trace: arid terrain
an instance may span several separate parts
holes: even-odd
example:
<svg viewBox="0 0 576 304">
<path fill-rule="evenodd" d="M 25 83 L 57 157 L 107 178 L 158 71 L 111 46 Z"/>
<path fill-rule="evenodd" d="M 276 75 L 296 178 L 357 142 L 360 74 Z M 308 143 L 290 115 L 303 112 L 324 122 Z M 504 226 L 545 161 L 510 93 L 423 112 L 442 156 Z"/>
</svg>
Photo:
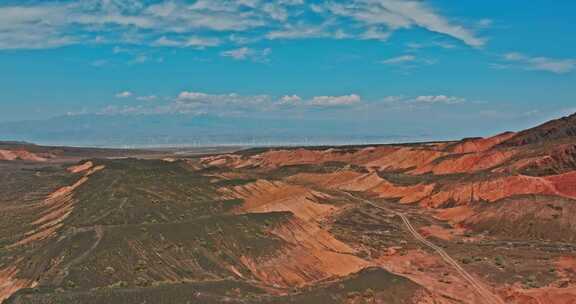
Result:
<svg viewBox="0 0 576 304">
<path fill-rule="evenodd" d="M 470 138 L 457 141 L 390 145 L 288 148 L 258 148 L 236 151 L 201 151 L 196 155 L 179 151 L 143 151 L 44 147 L 14 142 L 0 145 L 0 302 L 13 304 L 108 303 L 271 303 L 504 304 L 576 304 L 576 114 L 520 132 L 509 132 L 486 138 Z"/>
</svg>

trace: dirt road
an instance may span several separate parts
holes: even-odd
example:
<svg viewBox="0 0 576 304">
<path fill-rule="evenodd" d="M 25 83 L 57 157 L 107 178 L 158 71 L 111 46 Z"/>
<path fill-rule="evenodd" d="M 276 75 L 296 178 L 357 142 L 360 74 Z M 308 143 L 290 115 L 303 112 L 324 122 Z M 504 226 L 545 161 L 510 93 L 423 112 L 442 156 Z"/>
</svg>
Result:
<svg viewBox="0 0 576 304">
<path fill-rule="evenodd" d="M 469 273 L 455 260 L 443 249 L 424 238 L 413 226 L 407 216 L 402 213 L 381 206 L 373 202 L 355 196 L 347 192 L 341 192 L 350 197 L 363 202 L 373 207 L 399 216 L 412 236 L 424 245 L 433 250 L 447 263 L 453 267 L 476 291 L 482 299 L 484 303 L 491 304 L 505 304 L 503 300 L 489 290 L 480 282 Z"/>
</svg>

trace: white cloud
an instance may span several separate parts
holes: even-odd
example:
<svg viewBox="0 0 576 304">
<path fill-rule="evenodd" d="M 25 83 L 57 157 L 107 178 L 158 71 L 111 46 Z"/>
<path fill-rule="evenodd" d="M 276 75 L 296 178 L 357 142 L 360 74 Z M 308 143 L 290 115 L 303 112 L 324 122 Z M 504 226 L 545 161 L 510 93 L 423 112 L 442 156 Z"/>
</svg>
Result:
<svg viewBox="0 0 576 304">
<path fill-rule="evenodd" d="M 242 48 L 226 51 L 221 52 L 221 55 L 225 57 L 231 57 L 237 60 L 242 60 L 247 59 L 252 50 L 252 49 L 246 47 L 242 47 Z"/>
<path fill-rule="evenodd" d="M 392 96 L 388 96 L 380 100 L 377 104 L 381 104 L 385 105 L 390 108 L 401 110 L 412 109 L 426 109 L 433 106 L 450 105 L 455 105 L 464 104 L 468 102 L 467 98 L 462 97 L 445 95 L 431 95 L 409 96 L 402 96 L 394 95 Z"/>
<path fill-rule="evenodd" d="M 271 97 L 268 95 L 250 95 L 246 96 L 235 93 L 223 94 L 210 94 L 201 92 L 189 91 L 183 91 L 176 97 L 175 101 L 182 103 L 191 104 L 221 105 L 229 105 L 233 104 L 240 105 L 260 104 L 271 101 Z"/>
<path fill-rule="evenodd" d="M 217 38 L 203 37 L 193 36 L 180 40 L 171 39 L 165 36 L 163 36 L 155 40 L 152 44 L 153 46 L 166 47 L 189 47 L 202 49 L 208 47 L 213 47 L 217 46 L 221 44 L 221 40 Z"/>
<path fill-rule="evenodd" d="M 123 91 L 118 93 L 114 96 L 117 98 L 127 98 L 133 96 L 133 93 L 129 91 Z"/>
<path fill-rule="evenodd" d="M 186 40 L 185 45 L 185 46 L 190 47 L 211 47 L 220 45 L 221 41 L 217 38 L 196 37 L 191 37 Z"/>
<path fill-rule="evenodd" d="M 207 99 L 209 95 L 205 93 L 195 92 L 183 91 L 178 95 L 176 99 L 179 101 L 187 101 L 198 102 L 202 102 Z"/>
<path fill-rule="evenodd" d="M 288 17 L 288 12 L 285 7 L 278 5 L 274 3 L 267 3 L 262 6 L 264 12 L 268 13 L 269 14 L 271 18 L 276 19 L 274 20 L 285 21 Z"/>
<path fill-rule="evenodd" d="M 145 9 L 144 15 L 154 19 L 156 23 L 162 26 L 165 31 L 176 32 L 186 32 L 196 29 L 204 29 L 218 31 L 241 31 L 265 25 L 266 24 L 254 15 L 247 12 L 242 12 L 239 4 L 234 2 L 213 0 L 214 1 L 199 1 L 193 5 L 188 5 L 183 2 L 170 1 L 152 5 Z M 155 27 L 160 29 L 160 26 Z"/>
<path fill-rule="evenodd" d="M 403 55 L 401 56 L 395 57 L 384 60 L 381 61 L 382 64 L 399 64 L 409 62 L 414 62 L 416 59 L 416 57 L 412 55 Z"/>
<path fill-rule="evenodd" d="M 257 111 L 265 111 L 273 106 L 273 100 L 271 96 L 267 95 L 241 95 L 236 93 L 220 94 L 211 94 L 202 92 L 190 91 L 182 91 L 167 107 L 168 109 L 163 108 L 163 110 L 174 113 L 187 113 L 194 112 L 215 113 L 222 115 L 233 113 L 249 113 Z"/>
<path fill-rule="evenodd" d="M 297 95 L 286 95 L 276 98 L 266 94 L 260 95 L 241 95 L 236 93 L 222 94 L 210 94 L 201 92 L 189 91 L 183 91 L 174 99 L 176 103 L 185 104 L 189 107 L 199 108 L 204 106 L 219 107 L 241 107 L 254 110 L 256 106 L 258 110 L 267 109 L 271 109 L 275 105 L 283 106 L 286 105 L 297 107 L 304 110 L 309 107 L 329 107 L 352 106 L 362 104 L 362 98 L 357 94 L 334 96 L 325 95 L 315 96 L 305 99 Z M 462 97 L 443 95 L 423 95 L 414 97 L 398 96 L 387 96 L 380 101 L 390 105 L 404 106 L 451 105 L 464 103 L 468 100 Z"/>
<path fill-rule="evenodd" d="M 0 6 L 0 49 L 38 49 L 58 47 L 71 44 L 75 42 L 75 38 L 61 31 L 66 24 L 62 17 L 66 15 L 66 8 L 61 6 L 53 5 L 39 5 L 37 6 Z"/>
<path fill-rule="evenodd" d="M 158 103 L 152 103 L 134 106 L 115 106 L 111 108 L 110 114 L 172 114 L 185 113 L 189 114 L 202 113 L 209 113 L 223 116 L 232 115 L 251 115 L 257 113 L 272 113 L 284 115 L 301 115 L 310 111 L 328 110 L 336 108 L 350 110 L 358 109 L 363 105 L 359 96 L 354 94 L 341 96 L 319 96 L 305 99 L 297 95 L 288 95 L 280 97 L 273 97 L 269 95 L 242 95 L 234 93 L 224 94 L 213 94 L 201 92 L 189 91 L 183 91 L 168 104 Z"/>
<path fill-rule="evenodd" d="M 279 29 L 271 31 L 266 34 L 266 38 L 272 40 L 293 40 L 300 39 L 323 38 L 327 38 L 339 40 L 340 39 L 373 39 L 384 40 L 382 36 L 378 37 L 381 39 L 376 38 L 376 33 L 374 33 L 374 37 L 362 36 L 363 35 L 357 37 L 336 26 L 334 20 L 330 20 L 317 25 L 318 24 L 306 24 L 301 22 L 297 24 L 288 24 L 284 25 Z"/>
<path fill-rule="evenodd" d="M 437 61 L 433 59 L 419 58 L 414 55 L 402 55 L 395 57 L 390 58 L 380 61 L 379 63 L 387 65 L 392 65 L 411 68 L 415 67 L 419 65 L 431 65 L 436 63 Z"/>
<path fill-rule="evenodd" d="M 564 74 L 573 71 L 576 66 L 576 59 L 557 59 L 542 57 L 534 57 L 536 58 L 531 58 L 529 62 L 531 65 L 528 69 L 536 70 L 547 71 L 559 74 Z"/>
<path fill-rule="evenodd" d="M 573 71 L 576 67 L 576 59 L 559 59 L 544 57 L 533 57 L 520 53 L 516 52 L 512 52 L 504 55 L 503 57 L 506 61 L 520 64 L 522 68 L 528 70 L 545 71 L 554 73 L 559 74 L 565 74 Z M 501 68 L 504 65 L 500 65 Z"/>
<path fill-rule="evenodd" d="M 136 27 L 146 29 L 150 29 L 155 27 L 155 21 L 145 16 L 129 16 L 117 14 L 96 14 L 92 15 L 84 14 L 76 15 L 73 21 L 78 24 L 95 26 L 100 25 L 115 25 L 131 27 Z"/>
<path fill-rule="evenodd" d="M 335 106 L 346 106 L 353 105 L 357 104 L 361 102 L 361 96 L 354 94 L 349 95 L 337 96 L 317 96 L 312 98 L 309 104 L 316 106 L 328 107 Z"/>
<path fill-rule="evenodd" d="M 279 99 L 278 103 L 282 105 L 297 105 L 301 104 L 302 100 L 302 99 L 300 96 L 296 95 L 285 95 Z"/>
<path fill-rule="evenodd" d="M 256 62 L 268 62 L 270 58 L 268 58 L 271 53 L 271 48 L 260 49 L 256 49 L 245 47 L 241 48 L 235 49 L 221 52 L 220 55 L 224 57 L 228 57 L 232 58 L 236 60 L 250 60 Z"/>
<path fill-rule="evenodd" d="M 360 35 L 360 38 L 366 40 L 372 40 L 387 41 L 390 37 L 392 33 L 391 31 L 384 31 L 376 27 L 369 27 L 367 30 Z"/>
<path fill-rule="evenodd" d="M 337 15 L 350 17 L 366 25 L 386 25 L 390 30 L 405 29 L 416 26 L 435 32 L 449 36 L 459 40 L 470 46 L 476 47 L 480 47 L 485 44 L 485 40 L 476 36 L 472 31 L 460 25 L 449 21 L 444 17 L 440 15 L 422 1 L 408 0 L 360 0 L 344 4 L 330 2 L 327 6 L 328 10 Z"/>
<path fill-rule="evenodd" d="M 361 96 L 354 94 L 339 96 L 317 96 L 307 100 L 297 95 L 286 95 L 279 98 L 275 98 L 267 94 L 259 95 L 241 95 L 236 93 L 222 94 L 210 94 L 201 92 L 189 91 L 183 91 L 175 98 L 175 102 L 182 107 L 209 110 L 208 108 L 231 109 L 249 109 L 250 111 L 259 110 L 268 110 L 274 108 L 275 105 L 284 106 L 295 106 L 304 109 L 308 106 L 324 107 L 339 106 L 349 106 L 361 103 Z"/>
<path fill-rule="evenodd" d="M 413 51 L 426 48 L 437 47 L 444 49 L 455 49 L 457 46 L 449 42 L 441 40 L 440 41 L 436 40 L 429 42 L 419 42 L 417 43 L 413 42 L 409 43 L 406 45 L 409 50 Z"/>
<path fill-rule="evenodd" d="M 509 61 L 518 61 L 527 59 L 528 57 L 520 53 L 515 52 L 511 52 L 504 55 L 504 58 Z"/>
<path fill-rule="evenodd" d="M 159 38 L 152 43 L 153 46 L 164 47 L 183 47 L 185 46 L 185 42 L 171 39 L 164 36 L 163 36 Z"/>
<path fill-rule="evenodd" d="M 390 11 L 405 17 L 410 20 L 415 24 L 431 31 L 447 35 L 460 40 L 469 45 L 475 47 L 479 47 L 485 44 L 483 39 L 476 37 L 474 33 L 460 25 L 453 24 L 435 12 L 420 1 L 391 0 L 389 1 L 381 1 L 383 6 Z"/>
<path fill-rule="evenodd" d="M 257 14 L 240 11 L 239 5 L 232 3 L 213 10 L 186 4 L 179 1 L 167 1 L 148 6 L 136 1 L 86 1 L 68 2 L 47 0 L 22 6 L 0 6 L 0 49 L 6 49 L 25 48 L 23 49 L 49 48 L 78 43 L 102 42 L 113 43 L 127 42 L 122 36 L 131 35 L 138 38 L 127 40 L 131 43 L 144 44 L 152 44 L 162 38 L 154 35 L 169 33 L 180 36 L 178 47 L 189 46 L 202 47 L 218 45 L 216 38 L 198 38 L 193 34 L 203 31 L 243 31 L 266 24 Z M 224 5 L 227 1 L 211 1 L 211 3 L 220 2 Z"/>
<path fill-rule="evenodd" d="M 118 96 L 131 97 L 141 101 L 157 101 L 142 103 L 135 105 L 113 105 L 97 113 L 114 115 L 119 114 L 131 115 L 136 114 L 186 114 L 209 113 L 223 116 L 232 115 L 251 115 L 257 113 L 262 113 L 282 115 L 302 115 L 323 110 L 338 109 L 349 111 L 367 111 L 387 109 L 392 109 L 402 111 L 410 110 L 427 109 L 438 106 L 449 106 L 467 103 L 467 99 L 462 97 L 443 95 L 400 96 L 402 95 L 387 96 L 372 102 L 364 102 L 359 94 L 337 95 L 323 95 L 304 98 L 295 94 L 291 95 L 275 96 L 266 94 L 254 95 L 246 95 L 235 93 L 216 94 L 189 90 L 182 91 L 172 98 L 160 98 L 156 95 L 138 96 L 128 91 L 119 93 Z"/>
<path fill-rule="evenodd" d="M 310 25 L 299 25 L 297 26 L 287 26 L 282 29 L 269 32 L 266 36 L 267 38 L 272 40 L 279 39 L 297 39 L 314 38 L 318 38 L 328 36 L 324 28 L 320 26 Z"/>
<path fill-rule="evenodd" d="M 245 34 L 251 42 L 261 39 L 293 39 L 316 38 L 341 39 L 370 39 L 384 41 L 396 30 L 419 27 L 460 40 L 471 46 L 478 47 L 484 45 L 484 40 L 462 25 L 441 15 L 429 5 L 422 1 L 410 0 L 388 0 L 322 1 L 308 6 L 303 0 L 237 0 L 199 0 L 191 3 L 186 1 L 172 0 L 148 2 L 131 0 L 110 0 L 70 1 L 47 0 L 43 1 L 26 1 L 24 5 L 0 5 L 0 49 L 29 49 L 50 48 L 74 44 L 104 43 L 113 44 L 124 43 L 170 47 L 183 47 L 204 48 L 223 44 L 222 37 L 237 34 Z M 477 20 L 480 27 L 489 25 L 490 19 Z M 311 14 L 315 18 L 305 18 Z"/>
<path fill-rule="evenodd" d="M 466 99 L 461 97 L 450 96 L 442 95 L 425 95 L 421 96 L 417 96 L 417 97 L 413 99 L 413 102 L 425 104 L 447 104 L 449 105 L 462 103 L 466 101 Z"/>
</svg>

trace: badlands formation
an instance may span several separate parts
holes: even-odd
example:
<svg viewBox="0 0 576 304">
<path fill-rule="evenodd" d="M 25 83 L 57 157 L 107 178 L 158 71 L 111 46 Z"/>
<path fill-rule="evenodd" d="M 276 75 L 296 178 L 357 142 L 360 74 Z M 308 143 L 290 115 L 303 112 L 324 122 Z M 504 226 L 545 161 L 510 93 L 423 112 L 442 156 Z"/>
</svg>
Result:
<svg viewBox="0 0 576 304">
<path fill-rule="evenodd" d="M 436 303 L 518 303 L 576 303 L 576 116 L 572 115 L 518 133 L 509 132 L 486 138 L 468 138 L 460 141 L 366 146 L 248 149 L 232 153 L 189 157 L 159 155 L 155 157 L 114 157 L 101 151 L 57 162 L 67 153 L 35 152 L 19 146 L 0 149 L 2 183 L 0 190 L 0 300 L 4 303 Z"/>
</svg>

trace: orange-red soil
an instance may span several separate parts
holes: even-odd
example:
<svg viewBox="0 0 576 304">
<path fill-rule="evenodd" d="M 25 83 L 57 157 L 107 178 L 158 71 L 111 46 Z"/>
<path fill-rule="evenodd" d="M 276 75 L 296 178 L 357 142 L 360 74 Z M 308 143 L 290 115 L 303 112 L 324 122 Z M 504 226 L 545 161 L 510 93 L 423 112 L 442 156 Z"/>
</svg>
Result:
<svg viewBox="0 0 576 304">
<path fill-rule="evenodd" d="M 269 284 L 281 286 L 299 286 L 311 284 L 321 280 L 337 277 L 342 277 L 358 271 L 371 264 L 353 255 L 355 251 L 347 245 L 337 240 L 325 230 L 321 229 L 318 225 L 296 218 L 273 230 L 272 233 L 286 241 L 289 245 L 273 256 L 263 260 L 255 261 L 247 257 L 243 259 L 244 264 L 261 280 Z"/>
<path fill-rule="evenodd" d="M 306 220 L 320 219 L 335 211 L 335 207 L 331 205 L 317 203 L 316 200 L 320 198 L 330 198 L 327 194 L 310 190 L 304 187 L 292 185 L 281 182 L 272 182 L 264 180 L 260 180 L 245 185 L 228 188 L 222 188 L 221 191 L 226 198 L 240 198 L 244 199 L 244 204 L 235 211 L 239 213 L 261 213 L 277 211 L 290 211 L 300 218 Z"/>
<path fill-rule="evenodd" d="M 42 203 L 34 208 L 38 208 L 40 217 L 30 224 L 35 227 L 27 233 L 26 233 L 24 238 L 17 242 L 8 246 L 9 248 L 24 245 L 34 241 L 46 239 L 51 236 L 62 226 L 62 222 L 69 216 L 72 211 L 74 204 L 71 196 L 74 190 L 79 187 L 87 181 L 90 175 L 104 168 L 102 165 L 88 170 L 83 177 L 82 177 L 72 185 L 63 187 L 50 194 Z"/>
<path fill-rule="evenodd" d="M 41 162 L 46 161 L 51 155 L 41 155 L 24 150 L 0 150 L 0 160 L 5 160 L 9 161 L 18 160 L 23 160 Z"/>
<path fill-rule="evenodd" d="M 431 291 L 454 301 L 449 303 L 482 303 L 476 294 L 472 286 L 465 283 L 458 274 L 454 273 L 452 269 L 443 262 L 438 256 L 429 254 L 420 250 L 409 250 L 401 254 L 384 255 L 376 260 L 377 264 L 392 272 L 408 278 Z"/>
<path fill-rule="evenodd" d="M 459 143 L 450 148 L 449 151 L 455 153 L 468 153 L 481 152 L 486 151 L 503 142 L 515 136 L 517 134 L 513 132 L 507 132 L 491 137 L 487 138 L 467 139 L 463 140 Z"/>
</svg>

